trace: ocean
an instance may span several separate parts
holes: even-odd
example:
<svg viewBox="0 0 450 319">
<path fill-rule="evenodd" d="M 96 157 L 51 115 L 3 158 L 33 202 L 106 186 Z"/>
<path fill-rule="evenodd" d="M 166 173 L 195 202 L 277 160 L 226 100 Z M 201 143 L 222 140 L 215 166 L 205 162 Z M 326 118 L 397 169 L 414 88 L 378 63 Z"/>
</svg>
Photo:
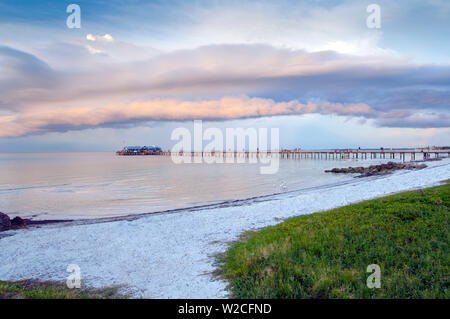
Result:
<svg viewBox="0 0 450 319">
<path fill-rule="evenodd" d="M 343 175 L 324 173 L 324 169 L 330 169 L 334 167 L 364 166 L 389 160 L 361 160 L 347 159 L 343 160 L 319 159 L 281 159 L 278 173 L 271 175 L 260 174 L 260 163 L 209 164 L 205 163 L 176 164 L 167 156 L 118 156 L 111 152 L 100 153 L 34 153 L 0 154 L 0 211 L 15 216 L 38 219 L 77 219 L 109 217 L 148 213 L 207 205 L 215 205 L 236 200 L 287 193 L 304 189 L 346 182 L 353 179 L 353 175 Z"/>
</svg>

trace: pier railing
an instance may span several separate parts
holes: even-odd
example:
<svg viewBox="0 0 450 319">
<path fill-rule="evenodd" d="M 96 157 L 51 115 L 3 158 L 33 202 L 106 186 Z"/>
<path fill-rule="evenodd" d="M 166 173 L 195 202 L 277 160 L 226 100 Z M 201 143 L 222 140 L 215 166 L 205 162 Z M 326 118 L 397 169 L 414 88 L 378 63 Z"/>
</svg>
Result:
<svg viewBox="0 0 450 319">
<path fill-rule="evenodd" d="M 399 159 L 404 161 L 409 160 L 422 160 L 434 158 L 439 158 L 450 157 L 450 150 L 402 150 L 316 150 L 294 151 L 288 150 L 259 152 L 261 151 L 215 151 L 211 152 L 193 151 L 188 152 L 184 151 L 178 152 L 163 151 L 159 152 L 128 152 L 125 150 L 116 152 L 117 155 L 129 156 L 144 155 L 167 156 L 172 156 L 213 157 L 228 157 L 243 158 L 258 157 L 263 155 L 272 156 L 278 156 L 285 159 L 308 159 L 385 159 Z"/>
</svg>

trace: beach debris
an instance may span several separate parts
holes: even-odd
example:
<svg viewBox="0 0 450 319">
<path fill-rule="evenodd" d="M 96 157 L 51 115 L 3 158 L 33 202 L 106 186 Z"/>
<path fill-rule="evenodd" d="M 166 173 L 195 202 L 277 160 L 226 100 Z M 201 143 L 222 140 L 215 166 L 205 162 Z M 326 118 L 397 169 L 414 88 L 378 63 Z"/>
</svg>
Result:
<svg viewBox="0 0 450 319">
<path fill-rule="evenodd" d="M 372 165 L 368 167 L 358 167 L 338 168 L 334 168 L 330 170 L 325 170 L 326 173 L 357 173 L 362 174 L 355 177 L 364 177 L 376 175 L 381 175 L 390 173 L 396 170 L 405 170 L 422 169 L 428 166 L 424 164 L 408 163 L 399 163 L 389 162 L 385 164 L 376 165 Z"/>
<path fill-rule="evenodd" d="M 11 221 L 8 215 L 5 214 L 0 212 L 0 231 L 5 231 L 11 229 Z"/>
</svg>

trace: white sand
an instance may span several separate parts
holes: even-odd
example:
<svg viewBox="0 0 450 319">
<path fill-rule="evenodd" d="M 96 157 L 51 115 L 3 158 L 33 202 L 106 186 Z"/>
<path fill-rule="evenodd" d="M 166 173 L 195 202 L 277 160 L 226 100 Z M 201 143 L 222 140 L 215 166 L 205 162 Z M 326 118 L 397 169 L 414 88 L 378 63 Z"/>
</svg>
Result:
<svg viewBox="0 0 450 319">
<path fill-rule="evenodd" d="M 349 184 L 320 189 L 307 190 L 292 196 L 285 196 L 278 199 L 249 205 L 144 217 L 133 221 L 119 221 L 83 225 L 53 226 L 5 232 L 14 236 L 0 238 L 0 280 L 17 280 L 29 278 L 35 278 L 43 280 L 65 280 L 67 276 L 66 269 L 69 264 L 78 264 L 81 268 L 84 285 L 98 287 L 125 284 L 134 297 L 159 298 L 203 298 L 226 297 L 226 283 L 212 277 L 214 254 L 225 251 L 228 242 L 236 240 L 243 231 L 280 223 L 279 219 L 316 212 L 396 192 L 435 185 L 441 181 L 450 178 L 450 164 L 449 159 L 437 162 L 428 162 L 429 168 L 417 171 L 400 171 L 385 177 L 355 179 Z"/>
</svg>

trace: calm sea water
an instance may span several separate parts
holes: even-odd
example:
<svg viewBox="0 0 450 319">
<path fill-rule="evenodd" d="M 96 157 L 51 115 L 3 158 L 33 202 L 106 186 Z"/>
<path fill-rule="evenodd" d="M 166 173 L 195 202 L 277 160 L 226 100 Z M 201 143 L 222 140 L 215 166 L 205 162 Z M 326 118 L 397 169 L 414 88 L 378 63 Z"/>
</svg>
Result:
<svg viewBox="0 0 450 319">
<path fill-rule="evenodd" d="M 280 159 L 280 167 L 278 173 L 273 175 L 263 175 L 259 173 L 260 164 L 174 164 L 169 156 L 117 156 L 113 153 L 26 153 L 24 154 L 0 154 L 0 211 L 10 214 L 41 219 L 62 219 L 107 217 L 154 212 L 171 209 L 182 208 L 285 192 L 346 181 L 354 178 L 349 175 L 325 174 L 324 169 L 354 165 L 367 165 L 379 161 L 364 161 L 357 163 L 353 160 L 342 160 Z"/>
</svg>

